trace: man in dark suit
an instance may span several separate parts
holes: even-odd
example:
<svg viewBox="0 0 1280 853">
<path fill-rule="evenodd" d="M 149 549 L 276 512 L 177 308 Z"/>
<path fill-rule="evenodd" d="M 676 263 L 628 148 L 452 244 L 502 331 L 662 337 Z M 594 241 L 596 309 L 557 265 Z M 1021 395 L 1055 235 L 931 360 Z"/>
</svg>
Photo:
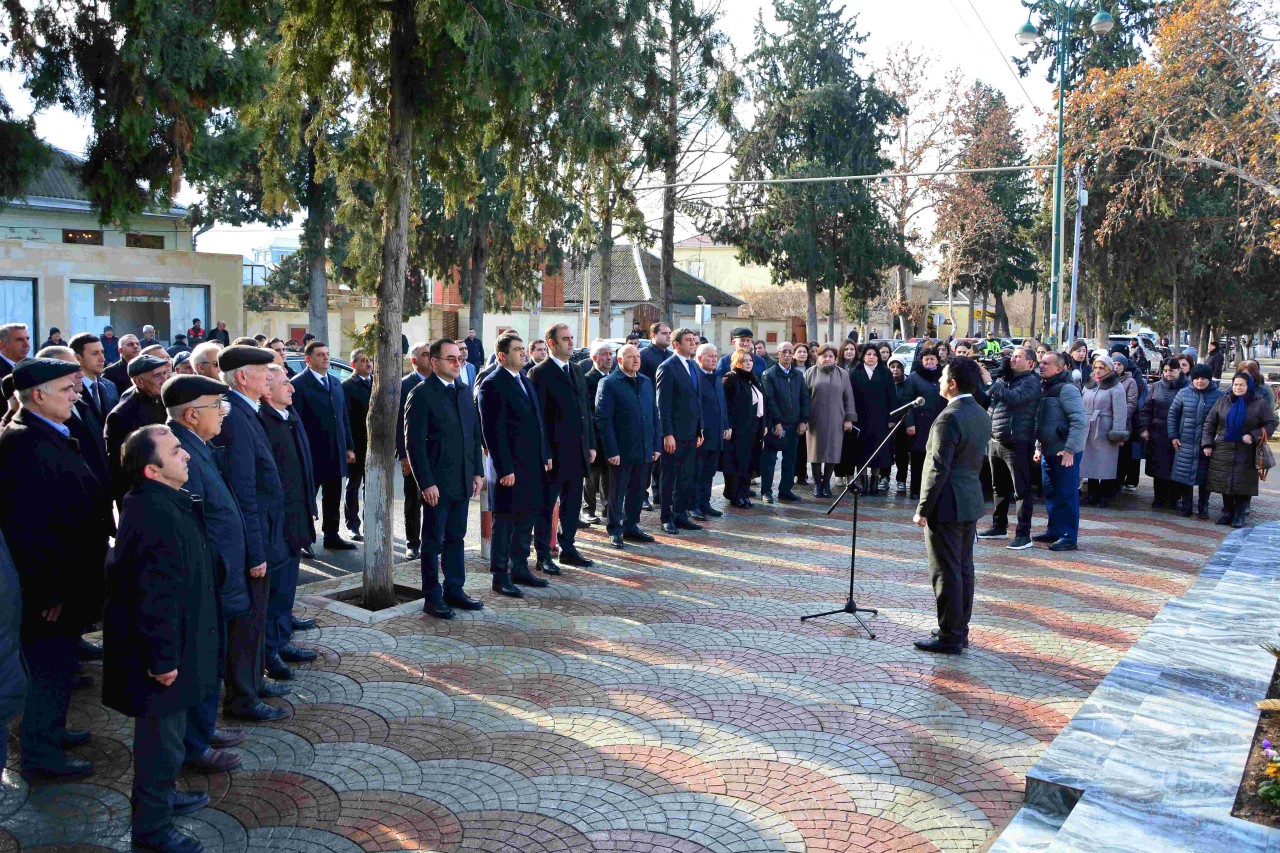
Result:
<svg viewBox="0 0 1280 853">
<path fill-rule="evenodd" d="M 175 829 L 173 816 L 190 814 L 209 804 L 208 793 L 175 790 L 175 783 L 183 757 L 183 737 L 190 711 L 199 706 L 217 680 L 218 629 L 216 576 L 198 500 L 182 489 L 187 479 L 188 454 L 166 426 L 151 425 L 134 432 L 125 442 L 122 473 L 131 486 L 123 502 L 119 532 L 107 571 L 107 593 L 104 626 L 103 704 L 135 719 L 133 746 L 132 841 L 134 850 L 191 851 L 202 849 L 197 841 Z"/>
<path fill-rule="evenodd" d="M 410 358 L 415 370 L 401 379 L 396 438 L 396 458 L 400 460 L 404 498 L 403 507 L 407 546 L 406 557 L 416 559 L 420 557 L 423 508 L 421 494 L 414 479 L 405 445 L 405 429 L 404 414 L 409 395 L 423 379 L 431 375 L 429 359 L 429 343 L 419 341 L 410 348 Z"/>
<path fill-rule="evenodd" d="M 26 324 L 14 322 L 0 325 L 0 379 L 10 374 L 16 364 L 28 356 L 31 351 L 31 338 L 30 331 Z"/>
<path fill-rule="evenodd" d="M 522 373 L 525 352 L 522 340 L 514 335 L 498 339 L 496 347 L 499 367 L 480 383 L 477 399 L 485 445 L 488 450 L 485 472 L 490 508 L 493 514 L 491 557 L 492 587 L 495 592 L 511 597 L 522 597 L 523 593 L 513 584 L 545 588 L 547 581 L 536 577 L 529 571 L 528 560 L 534 521 L 544 506 L 546 473 L 551 470 L 552 463 L 534 387 Z"/>
<path fill-rule="evenodd" d="M 792 366 L 793 344 L 784 341 L 778 348 L 778 362 L 764 371 L 761 382 L 766 402 L 767 427 L 771 435 L 766 436 L 762 452 L 760 469 L 762 499 L 766 503 L 773 502 L 773 477 L 779 449 L 782 457 L 777 496 L 778 501 L 800 501 L 793 491 L 797 445 L 807 431 L 810 414 L 810 394 L 800 370 Z"/>
<path fill-rule="evenodd" d="M 600 432 L 596 429 L 596 456 L 589 469 L 586 480 L 584 495 L 584 510 L 581 520 L 583 524 L 600 523 L 599 511 L 607 511 L 609 488 L 610 465 L 606 462 Z M 614 356 L 611 344 L 607 341 L 599 340 L 592 344 L 590 359 L 584 363 L 588 368 L 584 374 L 588 404 L 593 426 L 595 422 L 595 405 L 600 382 L 614 370 Z"/>
<path fill-rule="evenodd" d="M 357 546 L 339 537 L 339 519 L 343 480 L 347 473 L 348 464 L 355 461 L 354 443 L 341 384 L 328 373 L 330 356 L 327 345 L 319 340 L 311 340 L 305 350 L 307 369 L 293 379 L 294 395 L 293 404 L 305 429 L 310 446 L 315 482 L 322 494 L 322 514 L 323 546 L 330 550 L 351 550 Z"/>
<path fill-rule="evenodd" d="M 74 362 L 81 366 L 81 381 L 80 396 L 73 409 L 73 416 L 67 420 L 66 424 L 91 470 L 102 485 L 109 488 L 109 468 L 104 432 L 104 424 L 85 387 L 86 379 L 83 372 L 83 362 L 87 359 L 79 359 L 72 348 L 65 346 L 44 347 L 37 353 L 37 357 L 58 359 L 70 363 Z M 100 649 L 95 645 L 91 658 L 99 657 Z M 109 381 L 100 385 L 112 385 Z"/>
<path fill-rule="evenodd" d="M 584 478 L 596 455 L 594 433 L 584 378 L 568 363 L 574 347 L 573 332 L 567 324 L 556 323 L 547 330 L 548 358 L 528 372 L 535 391 L 552 463 L 541 513 L 535 521 L 535 545 L 539 569 L 550 575 L 560 574 L 560 569 L 551 557 L 554 508 L 559 501 L 559 528 L 560 562 L 565 565 L 587 568 L 595 564 L 576 550 L 576 536 L 581 508 Z"/>
<path fill-rule="evenodd" d="M 981 370 L 974 360 L 956 356 L 943 370 L 940 389 L 948 404 L 932 425 L 928 438 L 920 499 L 913 522 L 926 529 L 926 547 L 937 606 L 939 628 L 934 638 L 914 642 L 917 648 L 934 653 L 957 654 L 968 644 L 968 625 L 971 617 L 974 588 L 973 548 L 976 535 L 976 522 L 986 511 L 980 480 L 980 472 L 991 435 L 991 419 L 972 395 L 981 387 Z"/>
<path fill-rule="evenodd" d="M 701 430 L 700 369 L 693 359 L 699 339 L 695 331 L 682 327 L 673 334 L 676 352 L 658 368 L 656 384 L 658 409 L 663 437 L 663 456 L 661 462 L 661 520 L 665 533 L 674 534 L 680 529 L 698 530 L 702 527 L 690 520 L 687 513 L 691 507 L 696 475 L 697 450 L 702 443 Z"/>
<path fill-rule="evenodd" d="M 171 364 L 162 358 L 140 355 L 129 363 L 128 371 L 134 392 L 122 395 L 119 403 L 108 413 L 105 423 L 105 440 L 107 453 L 110 487 L 117 504 L 122 500 L 127 487 L 119 475 L 120 451 L 126 438 L 135 430 L 146 425 L 163 424 L 168 417 L 159 395 L 163 384 L 171 374 Z"/>
<path fill-rule="evenodd" d="M 209 443 L 220 432 L 229 404 L 223 398 L 228 386 L 204 376 L 171 376 L 163 386 L 161 396 L 169 416 L 167 425 L 189 456 L 184 490 L 201 500 L 207 545 L 213 560 L 218 592 L 218 655 L 217 676 L 199 704 L 189 712 L 184 737 L 185 766 L 203 772 L 226 772 L 241 766 L 240 757 L 226 750 L 243 742 L 246 736 L 241 730 L 216 728 L 217 705 L 225 670 L 226 621 L 249 611 L 244 519 L 225 479 L 225 451 Z"/>
<path fill-rule="evenodd" d="M 354 445 L 354 460 L 348 464 L 347 479 L 344 497 L 344 521 L 352 540 L 363 541 L 360 505 L 368 443 L 367 421 L 371 392 L 373 362 L 364 349 L 357 349 L 352 353 L 351 362 L 354 374 L 341 382 L 347 409 L 347 417 Z"/>
<path fill-rule="evenodd" d="M 697 476 L 694 497 L 690 517 L 700 521 L 710 517 L 720 517 L 724 514 L 710 505 L 712 485 L 719 463 L 719 459 L 725 443 L 733 435 L 728 423 L 727 404 L 722 383 L 715 373 L 718 355 L 716 347 L 708 342 L 699 346 L 696 351 L 696 358 L 702 372 L 699 381 L 701 412 L 703 427 L 703 442 L 697 452 Z"/>
<path fill-rule="evenodd" d="M 641 350 L 641 358 L 640 373 L 648 378 L 655 388 L 657 387 L 657 372 L 660 365 L 672 355 L 671 342 L 672 338 L 670 325 L 664 322 L 656 322 L 650 325 L 649 333 L 651 345 Z M 650 494 L 646 499 L 643 506 L 644 510 L 651 510 L 654 504 L 660 504 L 660 465 L 653 465 L 651 474 L 652 480 Z"/>
<path fill-rule="evenodd" d="M 101 339 L 91 333 L 81 333 L 74 336 L 69 343 L 83 374 L 81 395 L 87 405 L 94 413 L 99 423 L 105 425 L 106 417 L 119 402 L 119 393 L 113 382 L 105 381 L 103 374 L 106 368 L 106 360 Z"/>
<path fill-rule="evenodd" d="M 477 336 L 477 331 L 472 327 L 468 332 L 465 342 L 466 352 L 466 362 L 474 366 L 477 372 L 484 367 L 485 361 L 485 357 L 484 348 L 481 340 Z"/>
<path fill-rule="evenodd" d="M 276 461 L 284 497 L 283 532 L 287 556 L 277 564 L 268 568 L 269 588 L 264 655 L 267 672 L 275 679 L 288 680 L 294 675 L 286 662 L 309 662 L 317 657 L 315 650 L 299 648 L 292 643 L 292 611 L 296 592 L 301 552 L 315 541 L 314 522 L 316 517 L 315 484 L 311 466 L 312 452 L 307 434 L 296 411 L 290 407 L 296 392 L 282 366 L 273 364 L 268 367 L 267 391 L 262 398 L 263 406 L 259 413 Z"/>
<path fill-rule="evenodd" d="M 116 386 L 117 398 L 132 386 L 128 374 L 128 364 L 141 353 L 141 345 L 137 337 L 132 334 L 127 334 L 119 338 L 118 345 L 119 359 L 106 367 L 102 375 Z"/>
<path fill-rule="evenodd" d="M 653 538 L 638 527 L 644 491 L 649 481 L 649 469 L 659 458 L 662 444 L 660 424 L 653 387 L 648 378 L 639 372 L 641 357 L 637 347 L 629 344 L 619 349 L 618 362 L 620 368 L 600 381 L 595 408 L 596 427 L 600 436 L 605 458 L 610 467 L 607 530 L 614 548 L 624 548 L 624 539 L 639 542 L 653 542 Z"/>
<path fill-rule="evenodd" d="M 260 701 L 264 683 L 263 644 L 269 593 L 268 564 L 275 565 L 288 555 L 283 535 L 284 498 L 279 473 L 269 441 L 258 415 L 268 376 L 268 365 L 275 361 L 272 352 L 256 346 L 233 345 L 223 350 L 218 359 L 224 382 L 231 389 L 226 396 L 231 408 L 214 443 L 225 450 L 229 483 L 245 522 L 249 609 L 244 615 L 229 619 L 227 629 L 227 667 L 223 713 L 231 717 L 259 721 L 284 718 L 288 712 Z"/>
<path fill-rule="evenodd" d="M 65 755 L 64 746 L 87 743 L 89 732 L 67 730 L 65 725 L 81 632 L 101 617 L 103 570 L 112 523 L 109 494 L 84 460 L 66 425 L 79 395 L 79 365 L 58 359 L 21 360 L 11 376 L 23 407 L 0 433 L 0 468 L 15 487 L 0 491 L 0 525 L 20 577 L 23 611 L 21 643 L 30 678 L 30 688 L 19 733 L 24 774 L 37 778 L 74 778 L 92 773 L 93 763 Z"/>
<path fill-rule="evenodd" d="M 427 354 L 433 373 L 414 388 L 406 404 L 404 441 L 417 490 L 424 502 L 421 568 L 424 597 L 423 611 L 445 620 L 453 617 L 453 608 L 478 611 L 483 605 L 465 593 L 464 549 L 470 499 L 478 494 L 483 476 L 479 418 L 472 396 L 458 378 L 465 362 L 460 348 L 452 341 L 442 338 L 431 345 Z M 443 589 L 439 580 L 443 569 Z"/>
</svg>

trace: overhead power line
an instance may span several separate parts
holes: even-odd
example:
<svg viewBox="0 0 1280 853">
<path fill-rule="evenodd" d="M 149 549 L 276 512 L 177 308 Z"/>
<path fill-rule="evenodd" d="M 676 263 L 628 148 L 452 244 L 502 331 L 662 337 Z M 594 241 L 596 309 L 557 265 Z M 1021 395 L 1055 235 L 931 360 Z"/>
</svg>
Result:
<svg viewBox="0 0 1280 853">
<path fill-rule="evenodd" d="M 984 20 L 971 0 L 965 0 L 974 14 L 996 53 L 1000 56 L 1005 66 L 1012 76 L 1033 110 L 1038 110 L 1036 105 L 1023 84 L 1022 79 L 1014 69 L 987 26 Z"/>
<path fill-rule="evenodd" d="M 635 193 L 687 187 L 827 183 L 854 181 L 886 181 L 898 178 L 930 177 L 948 175 L 998 173 L 1005 172 L 1047 170 L 1056 168 L 1054 164 L 1035 164 L 1027 165 L 957 169 L 921 172 L 891 172 L 857 175 L 747 180 L 707 181 L 694 181 L 655 185 L 634 189 Z"/>
</svg>

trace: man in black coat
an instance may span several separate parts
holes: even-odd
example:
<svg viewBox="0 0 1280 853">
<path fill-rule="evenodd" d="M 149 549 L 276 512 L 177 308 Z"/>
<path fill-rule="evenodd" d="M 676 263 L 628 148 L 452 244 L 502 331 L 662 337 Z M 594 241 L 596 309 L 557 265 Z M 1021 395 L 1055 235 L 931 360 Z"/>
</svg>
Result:
<svg viewBox="0 0 1280 853">
<path fill-rule="evenodd" d="M 696 358 L 702 372 L 699 378 L 699 387 L 704 440 L 697 453 L 697 480 L 693 502 L 696 511 L 690 510 L 690 517 L 700 521 L 708 517 L 721 517 L 724 513 L 711 507 L 710 500 L 713 481 L 719 466 L 720 456 L 725 444 L 732 436 L 723 384 L 715 373 L 718 357 L 717 349 L 712 343 L 701 344 L 696 351 Z"/>
<path fill-rule="evenodd" d="M 226 327 L 225 321 L 218 321 L 215 328 L 208 333 L 207 341 L 215 341 L 221 343 L 223 347 L 229 346 L 231 341 L 230 335 Z"/>
<path fill-rule="evenodd" d="M 307 368 L 293 379 L 294 406 L 306 431 L 310 447 L 315 481 L 322 494 L 322 515 L 323 547 L 332 550 L 351 550 L 357 546 L 339 536 L 339 512 L 342 495 L 342 481 L 346 477 L 348 464 L 355 461 L 354 443 L 343 391 L 337 379 L 328 375 L 330 357 L 327 344 L 313 339 L 305 348 Z"/>
<path fill-rule="evenodd" d="M 989 459 L 996 501 L 991 527 L 978 534 L 981 539 L 1002 539 L 1006 537 L 1010 505 L 1017 499 L 1015 539 L 1006 547 L 1015 550 L 1032 548 L 1031 525 L 1033 509 L 1032 474 L 1036 437 L 1036 417 L 1042 395 L 1041 381 L 1034 369 L 1036 365 L 1034 350 L 1023 345 L 1015 348 L 993 383 L 985 368 L 981 369 L 992 425 Z"/>
<path fill-rule="evenodd" d="M 584 511 L 580 521 L 584 524 L 600 522 L 599 511 L 605 510 L 608 500 L 610 467 L 606 461 L 599 433 L 596 429 L 596 457 L 589 469 L 586 480 L 584 494 Z M 594 343 L 591 348 L 590 359 L 585 363 L 588 367 L 584 374 L 588 404 L 593 426 L 595 422 L 595 403 L 600 382 L 614 370 L 614 356 L 612 345 L 607 341 L 601 340 Z"/>
<path fill-rule="evenodd" d="M 761 383 L 766 402 L 766 426 L 769 432 L 765 439 L 761 457 L 760 471 L 762 500 L 766 503 L 773 503 L 773 476 L 779 450 L 782 458 L 777 497 L 781 501 L 800 501 L 793 491 L 797 445 L 807 431 L 810 409 L 810 394 L 801 371 L 792 365 L 793 345 L 787 341 L 778 346 L 778 362 L 763 372 Z"/>
<path fill-rule="evenodd" d="M 272 448 L 258 415 L 268 376 L 268 366 L 275 360 L 271 351 L 259 347 L 233 344 L 218 355 L 224 383 L 231 389 L 225 397 L 231 407 L 213 443 L 225 449 L 229 483 L 245 523 L 249 610 L 242 616 L 230 618 L 227 627 L 227 669 L 223 706 L 225 716 L 256 721 L 280 719 L 288 715 L 286 710 L 262 703 L 264 634 L 269 593 L 268 566 L 277 564 L 288 556 L 283 534 L 284 495 Z"/>
<path fill-rule="evenodd" d="M 153 425 L 132 433 L 123 447 L 122 475 L 131 486 L 123 502 L 119 532 L 107 571 L 107 595 L 104 622 L 103 704 L 135 719 L 132 805 L 132 840 L 135 850 L 183 851 L 203 849 L 201 845 L 175 828 L 172 816 L 189 814 L 209 804 L 208 793 L 176 791 L 174 785 L 184 756 L 183 737 L 191 709 L 199 706 L 217 680 L 218 628 L 216 576 L 204 526 L 201 502 L 182 489 L 187 478 L 188 454 L 167 426 Z"/>
<path fill-rule="evenodd" d="M 672 330 L 670 325 L 664 322 L 652 323 L 649 330 L 651 345 L 639 351 L 641 355 L 640 373 L 648 378 L 656 390 L 658 369 L 672 354 Z M 661 466 L 656 464 L 652 468 L 652 482 L 649 496 L 645 502 L 644 509 L 648 510 L 652 509 L 652 504 L 660 504 L 661 478 Z"/>
<path fill-rule="evenodd" d="M 973 551 L 977 520 L 986 512 L 979 474 L 991 434 L 991 419 L 973 396 L 981 384 L 980 368 L 974 360 L 957 356 L 942 370 L 941 393 L 949 402 L 930 428 L 921 494 L 913 522 L 926 530 L 926 547 L 932 583 L 937 601 L 938 631 L 934 638 L 914 642 L 917 648 L 931 652 L 957 655 L 968 643 L 968 627 L 971 615 L 974 591 Z"/>
<path fill-rule="evenodd" d="M 66 423 L 72 438 L 76 440 L 86 462 L 100 483 L 109 489 L 109 470 L 103 420 L 84 384 L 87 380 L 82 367 L 79 376 L 81 380 L 80 395 L 73 409 L 73 416 Z M 80 366 L 83 360 L 77 358 L 73 349 L 65 346 L 42 347 L 36 357 L 57 359 Z M 109 381 L 100 385 L 112 385 Z"/>
<path fill-rule="evenodd" d="M 551 557 L 554 508 L 559 501 L 559 529 L 560 560 L 563 565 L 589 568 L 595 564 L 576 550 L 576 534 L 580 519 L 584 478 L 596 456 L 595 439 L 584 379 L 568 362 L 574 348 L 573 332 L 567 324 L 556 323 L 547 330 L 548 358 L 530 370 L 528 376 L 534 387 L 552 463 L 546 485 L 542 511 L 535 521 L 535 546 L 539 568 L 547 574 L 556 575 L 561 571 Z"/>
<path fill-rule="evenodd" d="M 21 713 L 26 703 L 29 689 L 29 682 L 21 654 L 22 595 L 18 572 L 3 536 L 0 530 L 0 732 L 5 731 L 11 721 Z M 0 737 L 0 767 L 4 767 L 7 761 L 7 737 Z"/>
<path fill-rule="evenodd" d="M 352 540 L 363 541 L 360 505 L 368 443 L 367 421 L 371 392 L 373 361 L 363 348 L 352 352 L 351 361 L 354 373 L 341 383 L 347 410 L 347 418 L 353 442 L 354 460 L 348 464 L 347 479 L 344 497 L 344 521 Z"/>
<path fill-rule="evenodd" d="M 410 462 L 405 446 L 405 424 L 404 415 L 409 395 L 415 387 L 431 374 L 428 342 L 417 342 L 410 348 L 410 358 L 415 370 L 401 379 L 396 438 L 396 458 L 400 460 L 404 500 L 403 507 L 407 546 L 406 556 L 411 559 L 420 558 L 423 508 L 421 494 L 413 477 Z"/>
<path fill-rule="evenodd" d="M 483 476 L 479 416 L 468 388 L 457 379 L 465 362 L 461 350 L 455 342 L 443 338 L 432 344 L 427 353 L 433 374 L 418 384 L 410 394 L 405 411 L 405 444 L 417 492 L 424 501 L 421 570 L 424 598 L 423 611 L 443 619 L 453 618 L 453 607 L 478 611 L 483 605 L 465 593 L 464 545 L 471 497 L 478 495 Z M 444 583 L 439 583 L 442 570 Z"/>
<path fill-rule="evenodd" d="M 137 337 L 132 334 L 127 334 L 119 338 L 118 343 L 119 359 L 108 366 L 102 374 L 116 387 L 118 397 L 132 386 L 128 374 L 128 364 L 141 353 L 141 345 Z"/>
<path fill-rule="evenodd" d="M 83 374 L 81 396 L 85 403 L 94 413 L 99 424 L 105 425 L 106 415 L 112 411 L 119 402 L 119 393 L 113 382 L 105 379 L 106 360 L 101 339 L 91 333 L 81 333 L 74 336 L 68 344 L 72 350 Z"/>
<path fill-rule="evenodd" d="M 161 388 L 172 372 L 168 361 L 148 355 L 141 355 L 130 362 L 128 370 L 134 393 L 123 395 L 120 402 L 107 414 L 105 425 L 105 438 L 112 495 L 118 506 L 127 488 L 120 476 L 120 451 L 126 438 L 135 430 L 146 425 L 164 424 L 167 417 L 160 395 Z"/>
<path fill-rule="evenodd" d="M 26 359 L 15 368 L 12 377 L 23 407 L 0 433 L 0 469 L 17 487 L 0 491 L 0 524 L 21 581 L 23 608 L 21 646 L 31 680 L 20 732 L 23 772 L 33 777 L 72 778 L 92 773 L 93 763 L 65 755 L 64 744 L 88 742 L 88 733 L 66 731 L 65 722 L 77 660 L 77 645 L 83 629 L 100 618 L 103 569 L 112 522 L 109 494 L 85 462 L 66 425 L 79 395 L 78 365 L 54 359 Z"/>
<path fill-rule="evenodd" d="M 496 346 L 499 368 L 479 384 L 477 400 L 485 446 L 489 452 L 485 462 L 485 474 L 493 522 L 490 565 L 493 591 L 511 597 L 522 597 L 523 593 L 513 584 L 544 588 L 548 581 L 535 577 L 529 570 L 528 559 L 535 517 L 542 511 L 545 498 L 545 481 L 552 464 L 535 389 L 522 372 L 525 352 L 522 340 L 514 335 L 499 339 Z"/>
<path fill-rule="evenodd" d="M 274 679 L 289 680 L 293 673 L 285 662 L 309 662 L 317 657 L 315 650 L 299 648 L 292 643 L 292 613 L 299 571 L 301 551 L 315 541 L 314 522 L 316 517 L 315 484 L 311 463 L 313 455 L 308 436 L 296 411 L 290 407 L 296 392 L 282 366 L 273 363 L 269 368 L 267 389 L 259 415 L 276 461 L 284 499 L 283 535 L 286 547 L 286 557 L 268 568 L 269 588 L 264 655 L 266 670 Z"/>
<path fill-rule="evenodd" d="M 693 359 L 698 344 L 696 331 L 682 327 L 673 334 L 676 353 L 662 363 L 656 374 L 657 400 L 663 438 L 663 456 L 661 460 L 661 520 L 665 533 L 676 534 L 679 529 L 698 530 L 702 527 L 690 520 L 687 513 L 692 506 L 696 473 L 697 448 L 702 444 L 701 429 L 700 370 Z"/>
<path fill-rule="evenodd" d="M 659 459 L 662 444 L 660 424 L 653 387 L 647 376 L 639 373 L 640 355 L 638 348 L 629 344 L 620 348 L 618 357 L 619 369 L 600 381 L 595 409 L 596 427 L 600 436 L 606 461 L 611 467 L 607 530 L 614 548 L 623 549 L 625 540 L 652 543 L 653 538 L 638 527 L 643 495 L 649 479 L 649 467 Z"/>
<path fill-rule="evenodd" d="M 465 342 L 466 350 L 466 362 L 474 366 L 477 372 L 483 368 L 485 364 L 485 357 L 484 348 L 481 340 L 477 336 L 477 331 L 472 327 L 468 332 Z"/>
<path fill-rule="evenodd" d="M 167 380 L 160 393 L 170 419 L 166 424 L 188 454 L 187 479 L 183 487 L 192 497 L 201 499 L 206 539 L 212 556 L 218 592 L 218 621 L 219 631 L 217 676 L 199 704 L 189 712 L 184 739 L 184 765 L 203 772 L 227 772 L 241 765 L 240 757 L 225 750 L 246 740 L 243 731 L 216 728 L 217 705 L 225 671 L 227 619 L 244 615 L 250 609 L 246 568 L 246 541 L 243 517 L 227 483 L 224 450 L 209 443 L 218 434 L 230 405 L 222 397 L 229 390 L 225 384 L 204 376 L 177 376 Z"/>
</svg>

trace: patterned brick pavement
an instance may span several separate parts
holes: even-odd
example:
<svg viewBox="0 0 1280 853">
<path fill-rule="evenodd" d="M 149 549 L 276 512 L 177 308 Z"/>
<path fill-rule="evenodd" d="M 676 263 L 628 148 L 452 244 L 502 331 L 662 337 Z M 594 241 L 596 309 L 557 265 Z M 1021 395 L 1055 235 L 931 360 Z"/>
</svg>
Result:
<svg viewBox="0 0 1280 853">
<path fill-rule="evenodd" d="M 866 500 L 860 534 L 860 604 L 881 608 L 872 642 L 844 617 L 800 623 L 799 615 L 843 603 L 848 557 L 848 512 L 825 518 L 813 504 L 732 512 L 710 529 L 614 553 L 597 529 L 580 537 L 596 568 L 572 571 L 517 603 L 492 596 L 476 559 L 469 587 L 486 599 L 486 610 L 445 623 L 415 615 L 366 626 L 303 606 L 324 627 L 298 636 L 322 657 L 297 673 L 289 720 L 251 728 L 239 772 L 209 776 L 184 774 L 180 786 L 209 791 L 213 806 L 182 822 L 214 850 L 354 853 L 359 850 L 688 852 L 978 850 L 1017 810 L 1026 770 L 1167 600 L 1183 592 L 1220 541 L 1224 528 L 1149 510 L 1147 483 L 1106 511 L 1086 510 L 1080 552 L 1065 556 L 980 543 L 972 649 L 960 657 L 938 659 L 910 646 L 935 623 L 921 540 L 903 498 Z M 98 773 L 81 783 L 28 788 L 10 769 L 0 787 L 0 852 L 127 850 L 131 724 L 100 706 L 96 687 L 76 695 L 70 724 L 94 729 L 94 741 L 78 753 L 98 763 Z M 1280 502 L 1273 490 L 1255 503 L 1257 519 L 1275 519 Z"/>
</svg>

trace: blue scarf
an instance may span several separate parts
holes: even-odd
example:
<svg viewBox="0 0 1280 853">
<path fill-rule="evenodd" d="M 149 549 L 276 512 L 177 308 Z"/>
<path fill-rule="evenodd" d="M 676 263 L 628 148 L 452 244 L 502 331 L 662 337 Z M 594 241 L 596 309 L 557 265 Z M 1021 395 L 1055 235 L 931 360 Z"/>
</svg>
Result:
<svg viewBox="0 0 1280 853">
<path fill-rule="evenodd" d="M 1242 439 L 1244 424 L 1248 402 L 1253 398 L 1254 383 L 1250 374 L 1242 373 L 1247 383 L 1247 392 L 1242 396 L 1233 396 L 1233 401 L 1229 408 L 1226 419 L 1226 426 L 1224 437 L 1226 441 L 1238 442 Z"/>
</svg>

